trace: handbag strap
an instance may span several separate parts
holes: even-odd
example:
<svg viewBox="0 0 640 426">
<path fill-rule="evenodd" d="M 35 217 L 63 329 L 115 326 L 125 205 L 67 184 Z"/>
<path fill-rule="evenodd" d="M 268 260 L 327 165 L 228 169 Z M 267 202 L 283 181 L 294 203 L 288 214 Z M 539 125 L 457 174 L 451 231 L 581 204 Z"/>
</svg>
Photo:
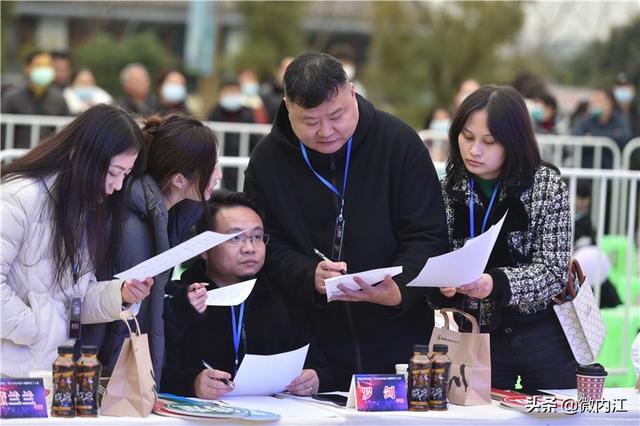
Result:
<svg viewBox="0 0 640 426">
<path fill-rule="evenodd" d="M 475 317 L 468 313 L 458 309 L 452 308 L 444 308 L 439 310 L 443 314 L 444 320 L 444 328 L 449 330 L 449 318 L 448 314 L 449 312 L 453 313 L 457 313 L 461 315 L 467 319 L 472 325 L 472 329 L 471 333 L 479 333 L 479 328 L 478 323 Z"/>
<path fill-rule="evenodd" d="M 120 316 L 122 320 L 123 320 L 129 331 L 129 334 L 134 334 L 134 333 L 139 336 L 140 334 L 140 327 L 136 317 L 129 309 L 127 309 L 121 312 L 120 311 Z M 135 323 L 136 327 L 136 332 L 132 331 L 132 330 L 129 322 L 132 318 Z"/>
<path fill-rule="evenodd" d="M 553 297 L 553 301 L 557 304 L 563 304 L 566 299 L 567 292 L 572 299 L 575 299 L 577 292 L 574 285 L 574 275 L 577 276 L 578 281 L 581 286 L 585 281 L 585 277 L 581 267 L 577 259 L 572 258 L 569 263 L 566 285 L 564 289 L 557 295 Z"/>
</svg>

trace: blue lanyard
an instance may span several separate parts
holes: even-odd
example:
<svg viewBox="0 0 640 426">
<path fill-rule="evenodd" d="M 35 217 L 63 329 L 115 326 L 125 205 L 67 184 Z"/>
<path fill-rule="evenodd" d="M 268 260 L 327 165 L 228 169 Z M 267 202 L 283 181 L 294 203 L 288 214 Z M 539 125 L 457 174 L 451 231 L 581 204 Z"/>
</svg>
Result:
<svg viewBox="0 0 640 426">
<path fill-rule="evenodd" d="M 306 163 L 311 170 L 315 175 L 321 182 L 338 196 L 341 200 L 340 217 L 342 217 L 343 210 L 344 204 L 344 199 L 346 191 L 348 172 L 350 161 L 351 150 L 352 144 L 352 138 L 350 138 L 347 143 L 347 152 L 345 168 L 343 182 L 343 188 L 342 193 L 338 192 L 337 188 L 333 185 L 327 180 L 318 173 L 315 170 L 311 164 L 308 155 L 305 145 L 301 141 L 300 145 L 303 157 Z"/>
<path fill-rule="evenodd" d="M 469 203 L 470 219 L 470 239 L 475 237 L 474 208 L 474 180 L 472 177 L 470 180 L 470 199 Z M 484 217 L 481 232 L 481 234 L 485 232 L 487 221 L 492 207 L 499 189 L 499 183 L 497 183 L 494 189 L 487 209 Z"/>
<path fill-rule="evenodd" d="M 236 321 L 235 307 L 231 306 L 232 331 L 233 335 L 233 341 L 235 353 L 235 362 L 234 366 L 235 370 L 235 373 L 237 373 L 239 365 L 238 359 L 239 357 L 239 349 L 241 336 L 242 332 L 244 311 L 244 301 L 240 305 L 240 310 L 239 319 L 240 320 Z"/>
</svg>

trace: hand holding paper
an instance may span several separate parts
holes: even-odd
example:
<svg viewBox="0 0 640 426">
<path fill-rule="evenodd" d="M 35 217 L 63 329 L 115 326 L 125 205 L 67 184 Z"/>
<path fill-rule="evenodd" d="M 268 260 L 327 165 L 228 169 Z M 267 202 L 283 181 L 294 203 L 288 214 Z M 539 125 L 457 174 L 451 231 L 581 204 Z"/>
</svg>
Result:
<svg viewBox="0 0 640 426">
<path fill-rule="evenodd" d="M 353 290 L 360 290 L 360 287 L 353 278 L 358 277 L 367 284 L 372 285 L 384 280 L 387 275 L 392 276 L 392 277 L 401 273 L 403 269 L 402 265 L 397 267 L 382 268 L 351 274 L 343 275 L 325 280 L 325 285 L 327 297 L 327 301 L 331 302 L 335 296 L 338 296 L 344 293 L 337 287 L 340 285 Z"/>
<path fill-rule="evenodd" d="M 480 278 L 485 268 L 508 212 L 498 222 L 490 227 L 486 232 L 475 238 L 468 240 L 462 248 L 439 256 L 429 258 L 419 275 L 406 286 L 417 287 L 458 287 L 475 282 Z"/>
<path fill-rule="evenodd" d="M 135 279 L 141 281 L 148 277 L 153 277 L 195 256 L 242 233 L 222 234 L 211 231 L 206 231 L 194 237 L 129 269 L 119 273 L 115 277 L 120 279 L 129 280 Z"/>
<path fill-rule="evenodd" d="M 211 290 L 207 292 L 207 296 L 206 305 L 211 306 L 235 306 L 245 301 L 251 292 L 255 284 L 256 279 L 246 281 Z"/>
</svg>

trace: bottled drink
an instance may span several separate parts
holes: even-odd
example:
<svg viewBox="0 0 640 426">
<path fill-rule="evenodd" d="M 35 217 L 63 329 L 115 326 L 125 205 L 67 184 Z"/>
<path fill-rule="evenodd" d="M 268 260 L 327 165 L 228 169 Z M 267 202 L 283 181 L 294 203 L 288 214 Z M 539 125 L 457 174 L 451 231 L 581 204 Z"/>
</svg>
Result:
<svg viewBox="0 0 640 426">
<path fill-rule="evenodd" d="M 52 366 L 53 374 L 53 393 L 51 415 L 58 417 L 74 417 L 76 413 L 74 396 L 76 368 L 73 358 L 73 354 L 74 350 L 73 346 L 60 346 L 58 349 L 58 356 Z"/>
<path fill-rule="evenodd" d="M 409 410 L 414 411 L 429 411 L 429 395 L 430 381 L 431 361 L 428 355 L 428 345 L 414 345 L 413 354 L 409 364 L 409 381 L 408 385 L 409 405 Z"/>
<path fill-rule="evenodd" d="M 98 389 L 101 367 L 100 363 L 97 358 L 97 346 L 82 346 L 81 350 L 82 354 L 76 365 L 77 371 L 76 375 L 77 379 L 76 394 L 76 410 L 78 416 L 87 417 L 94 417 L 98 415 Z"/>
<path fill-rule="evenodd" d="M 448 409 L 448 396 L 449 380 L 451 361 L 447 354 L 448 350 L 448 346 L 444 344 L 435 344 L 433 347 L 433 354 L 431 360 L 431 378 L 429 398 L 429 409 L 443 411 Z"/>
</svg>

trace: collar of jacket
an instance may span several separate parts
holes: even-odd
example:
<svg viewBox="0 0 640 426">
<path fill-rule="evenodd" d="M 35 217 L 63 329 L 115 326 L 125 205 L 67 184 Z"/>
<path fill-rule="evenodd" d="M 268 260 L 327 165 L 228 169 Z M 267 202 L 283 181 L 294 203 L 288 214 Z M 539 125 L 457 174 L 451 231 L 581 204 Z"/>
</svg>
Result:
<svg viewBox="0 0 640 426">
<path fill-rule="evenodd" d="M 129 206 L 132 211 L 153 228 L 154 240 L 157 254 L 170 248 L 167 229 L 168 229 L 168 212 L 164 203 L 164 199 L 159 187 L 152 177 L 148 175 L 145 175 L 134 181 L 131 185 Z"/>
<path fill-rule="evenodd" d="M 529 179 L 519 185 L 501 189 L 493 208 L 493 217 L 501 218 L 508 209 L 509 213 L 506 218 L 503 227 L 503 232 L 528 231 L 529 217 L 521 198 L 522 194 L 533 185 L 533 179 Z M 470 178 L 469 174 L 465 172 L 462 179 L 449 187 L 447 179 L 444 186 L 445 190 L 452 201 L 453 219 L 453 238 L 465 238 L 469 237 L 469 206 L 468 202 L 471 198 L 470 184 L 469 183 Z M 473 199 L 476 207 L 475 211 L 484 214 L 486 206 L 480 204 L 479 198 L 476 193 Z"/>
<path fill-rule="evenodd" d="M 280 105 L 275 118 L 272 133 L 275 137 L 276 143 L 286 152 L 293 156 L 302 158 L 298 137 L 294 133 L 290 123 L 288 111 L 283 100 Z M 352 138 L 352 153 L 357 152 L 367 135 L 374 121 L 376 111 L 374 106 L 368 100 L 357 94 L 356 95 L 359 111 L 359 117 L 357 125 Z M 346 156 L 347 144 L 345 143 L 336 153 L 330 154 L 323 154 L 311 149 L 307 150 L 310 160 L 314 165 L 319 164 L 328 163 L 330 158 L 333 156 L 341 159 Z"/>
</svg>

